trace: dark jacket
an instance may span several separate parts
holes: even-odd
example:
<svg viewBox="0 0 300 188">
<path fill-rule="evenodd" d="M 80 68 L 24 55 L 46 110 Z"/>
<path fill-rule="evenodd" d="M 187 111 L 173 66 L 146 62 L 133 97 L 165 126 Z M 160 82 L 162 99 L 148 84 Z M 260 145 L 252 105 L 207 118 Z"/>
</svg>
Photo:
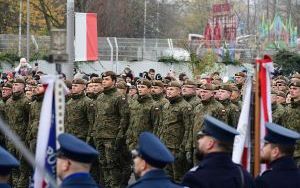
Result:
<svg viewBox="0 0 300 188">
<path fill-rule="evenodd" d="M 101 186 L 97 185 L 95 181 L 93 179 L 89 173 L 76 173 L 67 177 L 62 181 L 61 188 L 101 188 Z"/>
<path fill-rule="evenodd" d="M 167 177 L 165 173 L 163 170 L 159 169 L 155 170 L 152 170 L 148 172 L 136 182 L 128 187 L 129 188 L 182 188 L 182 187 L 172 182 L 171 181 L 168 176 Z"/>
<path fill-rule="evenodd" d="M 296 164 L 292 158 L 293 157 L 283 157 L 281 158 L 276 160 L 271 163 L 270 166 L 271 168 L 263 173 L 260 177 L 259 175 L 255 180 L 255 183 L 257 188 L 281 188 L 285 187 L 290 188 L 299 188 L 300 186 L 300 172 L 299 168 L 297 168 Z"/>
<path fill-rule="evenodd" d="M 211 153 L 205 156 L 203 160 L 199 164 L 199 165 L 193 168 L 188 172 L 185 175 L 182 182 L 182 186 L 193 188 L 242 188 L 240 187 L 247 188 L 254 188 L 254 182 L 251 177 L 249 173 L 243 170 L 242 167 L 232 162 L 231 157 L 228 153 L 217 152 L 215 153 Z M 242 175 L 243 173 L 244 186 L 242 186 Z"/>
</svg>

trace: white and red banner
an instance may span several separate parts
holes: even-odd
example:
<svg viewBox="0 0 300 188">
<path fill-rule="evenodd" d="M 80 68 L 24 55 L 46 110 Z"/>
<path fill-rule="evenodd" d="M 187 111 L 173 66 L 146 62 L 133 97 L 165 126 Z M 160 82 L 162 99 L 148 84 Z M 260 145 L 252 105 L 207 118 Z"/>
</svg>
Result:
<svg viewBox="0 0 300 188">
<path fill-rule="evenodd" d="M 265 123 L 270 122 L 272 122 L 272 118 L 271 99 L 271 73 L 275 71 L 274 70 L 272 59 L 268 55 L 264 55 L 264 58 L 262 59 L 257 60 L 257 61 L 259 68 L 259 80 L 260 106 L 260 136 L 261 140 L 260 145 L 262 149 L 264 143 L 263 140 L 266 133 L 265 127 Z M 262 165 L 261 168 L 261 172 L 262 172 L 266 169 L 266 165 Z"/>
<path fill-rule="evenodd" d="M 98 45 L 97 26 L 97 14 L 95 13 L 75 13 L 75 61 L 94 61 L 98 60 Z"/>
<path fill-rule="evenodd" d="M 233 150 L 232 157 L 233 162 L 240 164 L 246 169 L 250 172 L 250 168 L 251 146 L 251 118 L 250 120 L 251 114 L 251 102 L 252 96 L 251 98 L 252 88 L 252 78 L 248 77 L 246 81 L 245 86 L 246 86 L 244 92 L 243 103 L 239 120 L 237 128 L 237 130 L 240 134 L 235 137 Z"/>
</svg>

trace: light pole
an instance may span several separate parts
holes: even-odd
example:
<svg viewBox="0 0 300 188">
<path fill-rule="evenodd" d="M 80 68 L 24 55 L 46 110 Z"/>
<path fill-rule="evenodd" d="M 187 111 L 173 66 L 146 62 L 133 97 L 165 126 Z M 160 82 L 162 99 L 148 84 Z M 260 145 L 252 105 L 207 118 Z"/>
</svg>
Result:
<svg viewBox="0 0 300 188">
<path fill-rule="evenodd" d="M 74 59 L 75 59 L 74 48 L 74 0 L 67 0 L 67 29 L 66 27 L 67 33 L 67 42 L 66 46 L 68 57 L 68 62 L 62 65 L 62 69 L 63 71 L 66 75 L 67 79 L 72 79 L 73 77 Z"/>
<path fill-rule="evenodd" d="M 18 55 L 20 58 L 21 54 L 22 38 L 22 1 L 24 0 L 20 0 L 20 4 L 19 17 L 19 39 L 18 43 L 19 41 L 18 46 Z"/>
<path fill-rule="evenodd" d="M 27 28 L 26 39 L 27 47 L 26 54 L 27 60 L 29 63 L 30 59 L 30 0 L 27 0 Z"/>
<path fill-rule="evenodd" d="M 146 28 L 147 14 L 147 0 L 144 0 L 144 26 L 143 41 L 143 61 L 144 59 L 145 52 L 146 40 Z"/>
</svg>

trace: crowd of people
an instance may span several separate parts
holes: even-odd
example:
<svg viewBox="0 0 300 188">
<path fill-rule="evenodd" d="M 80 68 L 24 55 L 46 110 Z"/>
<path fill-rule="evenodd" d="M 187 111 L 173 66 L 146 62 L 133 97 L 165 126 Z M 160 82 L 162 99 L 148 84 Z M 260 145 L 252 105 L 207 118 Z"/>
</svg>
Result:
<svg viewBox="0 0 300 188">
<path fill-rule="evenodd" d="M 218 72 L 209 75 L 190 78 L 184 73 L 177 75 L 172 71 L 164 77 L 155 70 L 151 69 L 137 76 L 127 67 L 120 75 L 110 71 L 95 73 L 89 75 L 76 73 L 73 80 L 67 80 L 63 73 L 61 77 L 70 91 L 66 96 L 64 128 L 66 132 L 94 147 L 100 154 L 93 164 L 89 166 L 93 179 L 105 187 L 127 187 L 132 174 L 132 165 L 138 181 L 131 187 L 152 187 L 156 184 L 147 184 L 147 178 L 152 179 L 148 171 L 157 170 L 152 176 L 163 176 L 164 186 L 177 187 L 165 179 L 168 177 L 180 186 L 193 187 L 220 187 L 221 183 L 223 187 L 275 187 L 262 175 L 254 181 L 246 171 L 232 162 L 230 155 L 232 151 L 234 136 L 238 134 L 236 130 L 239 118 L 247 75 L 247 71 L 238 72 L 230 80 L 223 80 Z M 300 73 L 295 73 L 288 78 L 281 75 L 272 78 L 272 89 L 271 96 L 272 102 L 273 124 L 268 125 L 268 133 L 262 156 L 263 161 L 271 163 L 283 157 L 291 169 L 295 169 L 295 175 L 290 175 L 291 181 L 285 186 L 290 187 L 300 185 L 300 173 L 295 163 L 300 164 L 300 148 L 295 141 L 299 139 L 300 125 Z M 40 79 L 45 73 L 36 68 L 32 68 L 23 57 L 18 67 L 12 72 L 2 73 L 0 113 L 11 129 L 17 133 L 33 153 L 35 153 L 37 134 L 40 118 L 40 113 L 46 86 L 40 83 Z M 23 188 L 28 186 L 33 169 L 27 164 L 22 155 L 3 134 L 0 141 L 1 146 L 5 148 L 20 161 L 20 170 L 12 169 L 11 182 L 15 187 Z M 84 151 L 74 152 L 78 147 L 70 151 L 67 144 L 67 149 L 59 152 L 58 158 L 67 158 L 74 161 L 91 164 L 96 155 L 95 151 L 89 150 L 92 154 L 83 159 Z M 71 135 L 64 135 L 69 139 L 78 142 Z M 235 180 L 224 186 L 225 180 Z M 67 163 L 59 162 L 68 167 Z M 167 176 L 162 169 L 166 170 Z M 277 163 L 274 168 L 279 167 Z"/>
</svg>

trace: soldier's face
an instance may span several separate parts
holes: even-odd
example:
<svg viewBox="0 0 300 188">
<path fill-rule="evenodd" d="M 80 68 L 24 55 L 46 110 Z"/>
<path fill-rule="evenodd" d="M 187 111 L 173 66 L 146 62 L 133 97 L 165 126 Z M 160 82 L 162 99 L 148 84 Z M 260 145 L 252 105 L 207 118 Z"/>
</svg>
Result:
<svg viewBox="0 0 300 188">
<path fill-rule="evenodd" d="M 102 85 L 104 89 L 108 89 L 112 87 L 113 87 L 114 83 L 115 85 L 115 80 L 114 82 L 110 76 L 106 76 L 108 77 L 103 77 Z"/>
<path fill-rule="evenodd" d="M 287 99 L 281 96 L 277 96 L 277 100 L 275 101 L 279 104 L 281 104 L 285 103 L 286 100 Z"/>
<path fill-rule="evenodd" d="M 261 153 L 260 162 L 263 163 L 271 162 L 277 158 L 280 154 L 279 148 L 275 145 L 270 143 L 265 143 L 262 149 L 261 148 Z"/>
<path fill-rule="evenodd" d="M 132 96 L 136 95 L 137 94 L 137 90 L 133 88 L 131 89 L 129 89 L 129 95 Z"/>
<path fill-rule="evenodd" d="M 26 98 L 29 100 L 33 99 L 32 98 L 33 93 L 30 89 L 29 91 L 26 91 L 25 94 Z"/>
<path fill-rule="evenodd" d="M 152 86 L 151 91 L 152 94 L 159 94 L 163 93 L 163 88 L 162 88 L 158 86 Z"/>
<path fill-rule="evenodd" d="M 191 85 L 183 85 L 182 88 L 182 95 L 185 95 L 183 96 L 188 95 L 195 95 L 196 94 L 196 90 L 195 86 Z"/>
<path fill-rule="evenodd" d="M 83 84 L 72 84 L 72 94 L 78 94 L 82 92 L 85 88 L 85 85 Z"/>
<path fill-rule="evenodd" d="M 290 86 L 290 95 L 292 99 L 297 99 L 295 100 L 300 99 L 300 87 Z"/>
<path fill-rule="evenodd" d="M 218 99 L 222 101 L 230 98 L 231 96 L 231 92 L 228 92 L 230 91 L 220 89 L 218 93 L 219 93 Z"/>
<path fill-rule="evenodd" d="M 150 87 L 149 89 L 146 85 L 137 85 L 138 93 L 141 97 L 142 96 L 149 94 L 151 90 L 150 91 Z"/>
<path fill-rule="evenodd" d="M 103 87 L 101 83 L 93 83 L 93 91 L 94 93 L 98 93 L 103 91 Z"/>
<path fill-rule="evenodd" d="M 22 83 L 13 83 L 13 85 L 12 89 L 13 93 L 19 92 L 23 92 L 25 87 L 26 86 Z"/>
<path fill-rule="evenodd" d="M 235 76 L 235 83 L 238 84 L 242 84 L 244 81 L 244 77 L 240 76 Z"/>
<path fill-rule="evenodd" d="M 94 83 L 91 83 L 87 85 L 86 89 L 86 93 L 92 93 L 93 91 L 93 85 L 92 84 Z"/>
<path fill-rule="evenodd" d="M 4 97 L 10 97 L 12 94 L 12 89 L 7 87 L 4 87 L 2 90 L 2 97 L 6 98 Z"/>
<path fill-rule="evenodd" d="M 200 93 L 202 95 L 200 95 L 202 100 L 205 101 L 211 98 L 212 96 L 213 98 L 213 91 L 208 90 L 204 90 L 202 89 Z"/>
<path fill-rule="evenodd" d="M 180 96 L 180 92 L 181 92 L 180 88 L 176 87 L 168 87 L 167 90 L 166 95 L 168 98 L 172 98 L 175 97 Z"/>
<path fill-rule="evenodd" d="M 37 94 L 41 94 L 45 92 L 45 89 L 42 84 L 37 84 L 39 85 L 35 88 L 34 93 Z"/>
<path fill-rule="evenodd" d="M 196 95 L 199 97 L 201 97 L 201 90 L 203 89 L 199 88 L 196 88 Z"/>
</svg>

